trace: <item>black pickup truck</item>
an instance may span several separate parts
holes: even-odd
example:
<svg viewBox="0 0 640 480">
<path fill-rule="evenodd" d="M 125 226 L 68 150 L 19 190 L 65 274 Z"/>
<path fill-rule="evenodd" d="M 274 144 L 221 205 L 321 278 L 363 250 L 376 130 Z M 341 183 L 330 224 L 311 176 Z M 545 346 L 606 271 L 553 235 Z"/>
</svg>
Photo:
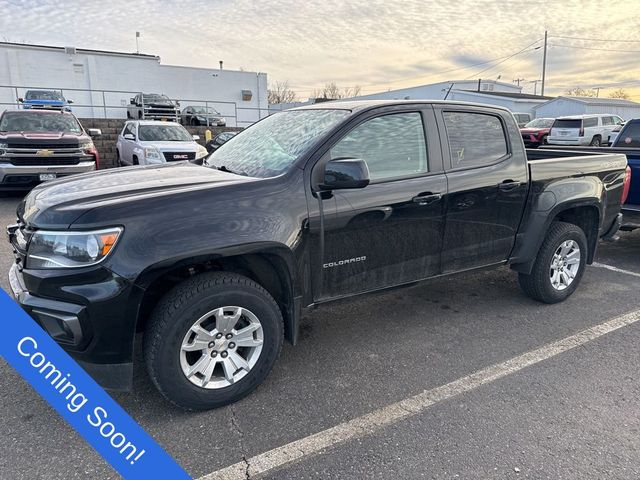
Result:
<svg viewBox="0 0 640 480">
<path fill-rule="evenodd" d="M 18 223 L 7 230 L 17 258 L 9 275 L 18 302 L 106 388 L 130 388 L 136 331 L 143 332 L 144 357 L 153 382 L 167 399 L 186 409 L 206 409 L 230 403 L 247 394 L 263 381 L 275 362 L 285 338 L 295 344 L 303 309 L 336 299 L 402 285 L 439 276 L 493 266 L 509 265 L 518 273 L 523 292 L 539 301 L 553 303 L 566 299 L 577 287 L 588 263 L 592 262 L 599 238 L 613 236 L 620 225 L 620 206 L 627 164 L 624 154 L 594 154 L 555 159 L 552 151 L 530 153 L 529 160 L 514 117 L 505 109 L 463 103 L 389 101 L 328 103 L 285 111 L 265 118 L 231 139 L 207 158 L 203 167 L 188 163 L 124 168 L 54 181 L 34 189 L 17 208 Z"/>
</svg>

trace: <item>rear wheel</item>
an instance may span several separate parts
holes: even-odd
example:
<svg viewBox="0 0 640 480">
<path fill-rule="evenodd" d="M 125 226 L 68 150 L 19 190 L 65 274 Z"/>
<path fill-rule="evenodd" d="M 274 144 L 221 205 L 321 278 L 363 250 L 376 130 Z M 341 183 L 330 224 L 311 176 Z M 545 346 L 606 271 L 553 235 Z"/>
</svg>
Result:
<svg viewBox="0 0 640 480">
<path fill-rule="evenodd" d="M 556 303 L 564 300 L 570 296 L 579 285 L 585 269 L 588 250 L 586 237 L 582 229 L 573 224 L 562 222 L 554 222 L 551 226 L 536 258 L 531 274 L 519 274 L 519 283 L 524 292 L 532 298 L 545 303 Z"/>
<path fill-rule="evenodd" d="M 139 162 L 137 156 L 134 155 L 132 158 L 132 164 L 135 165 L 139 165 Z"/>
<path fill-rule="evenodd" d="M 599 147 L 601 144 L 601 138 L 599 135 L 595 135 L 589 145 Z"/>
<path fill-rule="evenodd" d="M 548 145 L 547 136 L 548 135 L 546 135 L 542 137 L 541 141 L 541 145 Z"/>
<path fill-rule="evenodd" d="M 120 157 L 119 151 L 116 148 L 116 166 L 120 167 L 124 166 Z"/>
<path fill-rule="evenodd" d="M 162 299 L 152 315 L 144 340 L 144 353 L 149 374 L 161 394 L 172 403 L 189 410 L 201 410 L 219 407 L 237 401 L 255 389 L 267 376 L 277 359 L 283 343 L 283 320 L 279 307 L 266 290 L 248 278 L 234 273 L 215 272 L 195 276 L 175 288 Z"/>
</svg>

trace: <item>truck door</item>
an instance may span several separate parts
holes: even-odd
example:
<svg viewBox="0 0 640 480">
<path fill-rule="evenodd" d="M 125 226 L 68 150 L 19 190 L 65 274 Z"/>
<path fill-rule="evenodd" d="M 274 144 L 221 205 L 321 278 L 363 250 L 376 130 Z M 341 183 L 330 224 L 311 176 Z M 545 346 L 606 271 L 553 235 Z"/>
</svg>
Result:
<svg viewBox="0 0 640 480">
<path fill-rule="evenodd" d="M 318 256 L 320 263 L 315 281 L 314 296 L 316 300 L 333 298 L 410 282 L 440 273 L 440 256 L 444 226 L 444 196 L 446 192 L 446 179 L 443 172 L 434 115 L 431 106 L 422 106 L 398 112 L 397 107 L 387 113 L 371 113 L 335 143 L 323 156 L 323 160 L 339 158 L 361 158 L 367 163 L 372 181 L 366 188 L 334 191 L 326 203 L 324 222 L 324 247 Z M 322 167 L 322 159 L 316 167 Z"/>
<path fill-rule="evenodd" d="M 528 171 L 526 156 L 516 126 L 506 112 L 502 114 L 494 110 L 440 105 L 435 107 L 437 120 L 440 128 L 446 175 L 448 180 L 447 211 L 442 254 L 442 273 L 458 271 L 498 263 L 506 260 L 511 252 L 526 200 L 528 189 Z M 509 136 L 511 130 L 516 133 Z"/>
</svg>

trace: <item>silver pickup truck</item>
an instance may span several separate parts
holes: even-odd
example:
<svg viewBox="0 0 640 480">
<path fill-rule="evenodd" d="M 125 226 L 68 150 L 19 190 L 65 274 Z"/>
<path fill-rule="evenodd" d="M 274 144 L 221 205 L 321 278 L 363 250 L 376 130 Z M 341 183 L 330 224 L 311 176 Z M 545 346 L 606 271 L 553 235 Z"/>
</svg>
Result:
<svg viewBox="0 0 640 480">
<path fill-rule="evenodd" d="M 69 175 L 97 170 L 99 164 L 99 155 L 90 136 L 100 136 L 102 132 L 98 129 L 85 130 L 73 114 L 65 111 L 33 110 L 4 111 L 0 118 L 0 190 L 18 190 L 29 189 L 41 182 Z"/>
</svg>

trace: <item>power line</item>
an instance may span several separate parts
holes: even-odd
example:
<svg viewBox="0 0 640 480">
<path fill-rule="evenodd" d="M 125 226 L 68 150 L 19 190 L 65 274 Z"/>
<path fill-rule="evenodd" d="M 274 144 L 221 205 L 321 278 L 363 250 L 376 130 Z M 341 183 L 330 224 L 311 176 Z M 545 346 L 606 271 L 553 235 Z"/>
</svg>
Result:
<svg viewBox="0 0 640 480">
<path fill-rule="evenodd" d="M 417 78 L 421 78 L 441 75 L 452 72 L 489 64 L 498 61 L 503 60 L 505 61 L 515 56 L 525 52 L 526 49 L 541 41 L 542 39 L 537 40 L 520 51 L 513 54 L 507 55 L 489 60 L 470 65 L 450 69 L 438 72 L 433 72 L 407 77 L 397 78 L 386 82 L 362 84 L 355 86 L 364 87 L 368 87 L 383 86 Z M 304 92 L 310 92 L 314 89 L 323 87 L 312 87 L 308 85 L 290 85 L 292 88 L 299 89 Z M 541 47 L 537 47 L 528 51 L 536 50 Z M 495 65 L 499 65 L 501 62 Z"/>
<path fill-rule="evenodd" d="M 587 41 L 608 42 L 631 43 L 640 43 L 640 40 L 620 40 L 595 38 L 579 37 L 568 36 L 554 35 L 550 35 L 550 37 L 555 38 L 571 39 Z"/>
<path fill-rule="evenodd" d="M 640 50 L 633 50 L 611 49 L 599 48 L 589 47 L 585 47 L 553 43 L 551 46 L 566 48 L 577 49 L 589 50 L 602 51 L 616 52 L 631 53 L 640 53 Z"/>
<path fill-rule="evenodd" d="M 464 80 L 476 77 L 481 74 L 501 64 L 514 57 L 527 51 L 531 51 L 536 50 L 540 48 L 539 46 L 530 50 L 526 50 L 528 49 L 537 43 L 538 43 L 543 39 L 539 39 L 534 42 L 528 45 L 522 49 L 508 56 L 501 61 L 468 77 Z"/>
</svg>

